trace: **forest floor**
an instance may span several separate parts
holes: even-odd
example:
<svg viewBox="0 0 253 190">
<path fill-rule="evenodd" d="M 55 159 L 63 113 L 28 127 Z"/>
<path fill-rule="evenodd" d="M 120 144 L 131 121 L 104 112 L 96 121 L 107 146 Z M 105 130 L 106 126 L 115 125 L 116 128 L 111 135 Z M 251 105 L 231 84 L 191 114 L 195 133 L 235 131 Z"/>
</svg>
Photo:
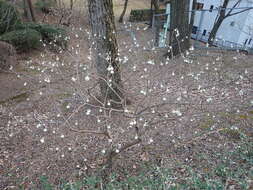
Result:
<svg viewBox="0 0 253 190">
<path fill-rule="evenodd" d="M 0 74 L 0 189 L 43 189 L 41 182 L 41 177 L 46 176 L 51 184 L 59 185 L 64 181 L 74 181 L 79 180 L 91 174 L 100 167 L 105 158 L 104 152 L 112 148 L 119 149 L 129 142 L 134 141 L 136 135 L 132 126 L 134 120 L 140 131 L 141 142 L 121 152 L 114 161 L 113 171 L 120 173 L 120 178 L 126 171 L 130 175 L 137 174 L 143 165 L 150 164 L 164 168 L 174 168 L 178 183 L 185 183 L 184 179 L 188 178 L 187 168 L 192 167 L 200 176 L 211 170 L 224 161 L 218 159 L 218 155 L 235 152 L 242 141 L 242 133 L 248 139 L 253 139 L 253 56 L 235 52 L 200 50 L 191 50 L 187 56 L 168 59 L 164 56 L 166 50 L 153 48 L 153 31 L 144 23 L 135 23 L 117 24 L 119 49 L 122 67 L 122 77 L 126 94 L 132 103 L 121 110 L 102 110 L 88 94 L 87 89 L 92 89 L 96 82 L 96 71 L 92 62 L 92 55 L 89 50 L 92 45 L 89 41 L 88 28 L 81 27 L 88 24 L 85 19 L 67 29 L 70 36 L 68 51 L 57 52 L 51 51 L 49 47 L 22 54 L 18 56 L 19 65 L 12 70 Z M 224 182 L 226 187 L 231 186 L 235 189 L 242 189 L 242 181 L 252 188 L 252 165 L 245 165 L 245 158 L 233 163 L 234 168 L 244 168 L 249 174 L 241 173 L 240 181 L 228 176 Z M 112 141 L 105 135 L 101 134 L 97 135 L 94 131 L 101 131 L 110 123 L 110 134 Z M 252 160 L 253 147 L 251 145 L 248 158 Z M 96 95 L 100 92 L 96 88 L 92 93 Z M 49 17 L 49 22 L 53 23 L 54 19 Z M 126 115 L 125 109 L 129 110 Z"/>
</svg>

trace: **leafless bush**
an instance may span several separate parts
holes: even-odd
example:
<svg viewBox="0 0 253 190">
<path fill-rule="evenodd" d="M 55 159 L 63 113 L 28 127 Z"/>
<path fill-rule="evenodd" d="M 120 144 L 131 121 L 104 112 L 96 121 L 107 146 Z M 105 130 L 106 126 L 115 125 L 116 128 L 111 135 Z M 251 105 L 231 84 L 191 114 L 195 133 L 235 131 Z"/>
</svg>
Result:
<svg viewBox="0 0 253 190">
<path fill-rule="evenodd" d="M 52 57 L 49 52 L 41 53 L 40 57 L 27 63 L 27 67 L 36 72 L 36 79 L 25 83 L 25 87 L 29 86 L 34 95 L 25 104 L 33 103 L 28 111 L 17 112 L 18 108 L 13 108 L 9 113 L 8 129 L 9 137 L 13 139 L 17 134 L 26 132 L 30 135 L 24 146 L 35 149 L 37 159 L 29 165 L 30 170 L 50 172 L 52 167 L 58 174 L 52 174 L 52 179 L 72 175 L 76 176 L 89 173 L 102 166 L 110 169 L 117 164 L 126 167 L 139 160 L 146 161 L 159 159 L 160 164 L 166 161 L 172 151 L 201 140 L 211 141 L 210 136 L 223 138 L 220 132 L 225 129 L 249 132 L 252 120 L 250 113 L 253 104 L 252 87 L 253 70 L 249 57 L 235 52 L 200 50 L 190 49 L 185 56 L 169 59 L 162 56 L 166 53 L 152 47 L 153 42 L 147 41 L 148 35 L 141 37 L 148 27 L 134 26 L 126 23 L 118 35 L 120 47 L 119 56 L 125 93 L 129 103 L 124 102 L 121 108 L 114 108 L 99 99 L 98 78 L 93 64 L 92 41 L 88 44 L 84 42 L 91 39 L 90 32 L 73 27 L 71 37 L 75 43 L 70 45 L 69 51 L 61 53 Z M 127 31 L 131 31 L 136 36 L 126 35 Z M 154 155 L 148 157 L 147 151 Z"/>
</svg>

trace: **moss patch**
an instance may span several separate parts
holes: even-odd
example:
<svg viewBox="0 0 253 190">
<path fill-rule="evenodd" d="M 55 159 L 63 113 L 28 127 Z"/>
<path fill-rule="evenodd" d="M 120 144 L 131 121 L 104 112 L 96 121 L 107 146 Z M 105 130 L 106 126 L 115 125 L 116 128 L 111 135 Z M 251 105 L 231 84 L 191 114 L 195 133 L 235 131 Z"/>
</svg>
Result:
<svg viewBox="0 0 253 190">
<path fill-rule="evenodd" d="M 222 134 L 231 139 L 236 140 L 240 140 L 241 138 L 241 134 L 240 130 L 236 129 L 231 129 L 225 128 L 227 129 L 223 129 L 221 132 L 221 134 Z"/>
</svg>

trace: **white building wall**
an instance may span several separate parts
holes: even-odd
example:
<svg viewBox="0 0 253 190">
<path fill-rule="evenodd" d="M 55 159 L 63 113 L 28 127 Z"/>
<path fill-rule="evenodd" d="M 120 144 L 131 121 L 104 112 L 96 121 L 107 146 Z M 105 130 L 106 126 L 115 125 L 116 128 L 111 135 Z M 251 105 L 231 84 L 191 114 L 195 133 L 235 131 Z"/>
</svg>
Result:
<svg viewBox="0 0 253 190">
<path fill-rule="evenodd" d="M 247 19 L 249 12 L 247 11 L 244 12 L 233 16 L 228 17 L 224 20 L 217 33 L 216 37 L 224 40 L 228 42 L 235 43 L 243 45 L 244 41 L 243 42 L 239 39 L 242 38 L 240 37 L 244 38 L 243 29 Z M 242 1 L 238 7 L 244 8 L 242 7 L 248 7 L 248 4 L 246 0 L 245 0 L 243 1 Z M 228 8 L 232 8 L 232 6 L 238 1 L 236 0 L 231 0 L 228 6 Z M 237 12 L 243 10 L 241 9 L 234 9 L 232 12 L 232 13 Z M 228 12 L 229 10 L 225 11 Z"/>
<path fill-rule="evenodd" d="M 241 32 L 238 42 L 239 43 L 243 44 L 244 46 L 249 48 L 253 48 L 253 9 L 252 12 L 251 10 L 247 16 L 247 18 L 243 27 L 241 31 Z"/>
<path fill-rule="evenodd" d="M 243 46 L 246 39 L 251 40 L 250 44 L 247 43 L 245 46 L 248 47 L 253 47 L 253 31 L 250 35 L 248 31 L 251 26 L 253 30 L 253 9 L 236 15 L 234 16 L 228 17 L 224 20 L 217 33 L 216 37 L 218 40 L 220 45 L 229 46 L 236 44 L 240 44 Z M 213 10 L 211 12 L 207 11 L 196 11 L 195 17 L 194 26 L 198 27 L 197 34 L 191 37 L 196 38 L 202 41 L 207 41 L 210 32 L 213 26 L 219 12 L 217 9 L 223 4 L 223 0 L 197 0 L 197 2 L 204 4 L 203 10 L 208 10 L 213 4 Z M 243 0 L 238 7 L 253 7 L 253 0 Z M 229 9 L 238 1 L 236 0 L 231 0 L 228 6 Z M 243 10 L 241 9 L 236 9 L 231 13 Z M 204 30 L 206 30 L 206 34 L 203 35 Z"/>
<path fill-rule="evenodd" d="M 198 27 L 196 36 L 197 38 L 202 40 L 205 41 L 208 39 L 208 34 L 211 30 L 215 21 L 215 19 L 217 15 L 217 11 L 213 10 L 212 12 L 206 11 L 197 10 L 195 14 L 194 25 L 194 26 Z M 213 5 L 215 10 L 219 5 L 220 5 L 219 0 L 213 1 L 215 0 L 198 0 L 199 3 L 203 3 L 204 5 L 203 9 L 206 10 L 206 9 L 210 9 L 211 5 Z M 203 34 L 204 30 L 206 30 L 206 34 L 204 37 Z"/>
</svg>

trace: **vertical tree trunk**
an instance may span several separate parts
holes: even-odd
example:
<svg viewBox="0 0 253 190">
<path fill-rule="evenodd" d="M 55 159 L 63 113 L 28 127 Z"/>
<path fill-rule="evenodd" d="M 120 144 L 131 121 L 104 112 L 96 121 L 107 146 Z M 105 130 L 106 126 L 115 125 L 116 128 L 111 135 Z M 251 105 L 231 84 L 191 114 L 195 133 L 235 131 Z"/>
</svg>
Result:
<svg viewBox="0 0 253 190">
<path fill-rule="evenodd" d="M 90 17 L 90 22 L 94 39 L 96 45 L 95 50 L 96 62 L 96 66 L 99 77 L 100 77 L 99 82 L 101 93 L 104 100 L 112 100 L 112 102 L 119 102 L 123 100 L 123 92 L 122 87 L 123 89 L 120 73 L 120 68 L 118 60 L 118 47 L 116 37 L 116 31 L 114 19 L 113 9 L 113 5 L 112 0 L 88 0 L 89 13 Z"/>
<path fill-rule="evenodd" d="M 221 15 L 215 23 L 210 33 L 208 40 L 208 44 L 211 46 L 213 45 L 215 38 L 220 26 L 221 26 L 222 23 L 225 18 L 226 17 L 221 17 Z"/>
<path fill-rule="evenodd" d="M 153 19 L 154 14 L 158 14 L 159 10 L 159 4 L 158 0 L 151 0 L 151 14 L 150 23 L 150 27 L 152 27 Z"/>
<path fill-rule="evenodd" d="M 213 27 L 211 31 L 208 39 L 208 43 L 210 46 L 214 44 L 213 43 L 215 39 L 217 33 L 223 21 L 226 17 L 226 9 L 228 5 L 229 1 L 230 0 L 224 0 L 223 4 L 219 13 L 218 13 L 219 15 L 217 21 L 215 22 Z"/>
<path fill-rule="evenodd" d="M 119 22 L 122 23 L 123 21 L 124 16 L 126 12 L 128 3 L 128 0 L 125 0 L 124 7 L 124 8 L 121 15 L 120 14 Z"/>
<path fill-rule="evenodd" d="M 170 34 L 170 38 L 169 40 L 171 49 L 169 51 L 169 55 L 170 57 L 183 53 L 189 48 L 190 44 L 190 40 L 189 21 L 189 0 L 177 1 L 179 0 L 171 0 L 171 13 Z"/>
<path fill-rule="evenodd" d="M 155 18 L 154 15 L 159 13 L 159 8 L 160 10 L 159 4 L 159 0 L 151 0 L 151 12 L 152 10 L 151 14 L 152 12 L 151 16 L 150 25 L 151 27 L 153 23 L 155 26 L 155 44 L 153 45 L 158 46 L 159 46 L 159 42 L 160 34 L 161 23 L 158 17 Z M 155 20 L 155 22 L 153 22 L 153 17 Z"/>
<path fill-rule="evenodd" d="M 36 22 L 36 21 L 33 8 L 31 1 L 32 0 L 23 0 L 24 8 L 24 13 L 26 17 L 27 17 L 30 22 Z"/>
<path fill-rule="evenodd" d="M 191 36 L 193 26 L 194 24 L 195 15 L 196 7 L 197 0 L 193 0 L 192 5 L 192 10 L 190 20 L 189 32 Z"/>
<path fill-rule="evenodd" d="M 73 7 L 73 0 L 70 0 L 70 8 L 72 11 Z"/>
<path fill-rule="evenodd" d="M 23 4 L 24 12 L 25 17 L 30 21 L 32 20 L 31 15 L 32 14 L 29 14 L 28 6 L 27 1 L 28 0 L 23 0 Z"/>
<path fill-rule="evenodd" d="M 34 12 L 33 6 L 31 2 L 31 0 L 27 0 L 29 8 L 29 9 L 32 19 L 33 22 L 36 22 L 36 20 Z"/>
<path fill-rule="evenodd" d="M 152 0 L 152 2 L 154 6 L 154 10 L 155 9 L 154 11 L 156 15 L 157 14 L 159 10 L 159 0 Z"/>
</svg>

